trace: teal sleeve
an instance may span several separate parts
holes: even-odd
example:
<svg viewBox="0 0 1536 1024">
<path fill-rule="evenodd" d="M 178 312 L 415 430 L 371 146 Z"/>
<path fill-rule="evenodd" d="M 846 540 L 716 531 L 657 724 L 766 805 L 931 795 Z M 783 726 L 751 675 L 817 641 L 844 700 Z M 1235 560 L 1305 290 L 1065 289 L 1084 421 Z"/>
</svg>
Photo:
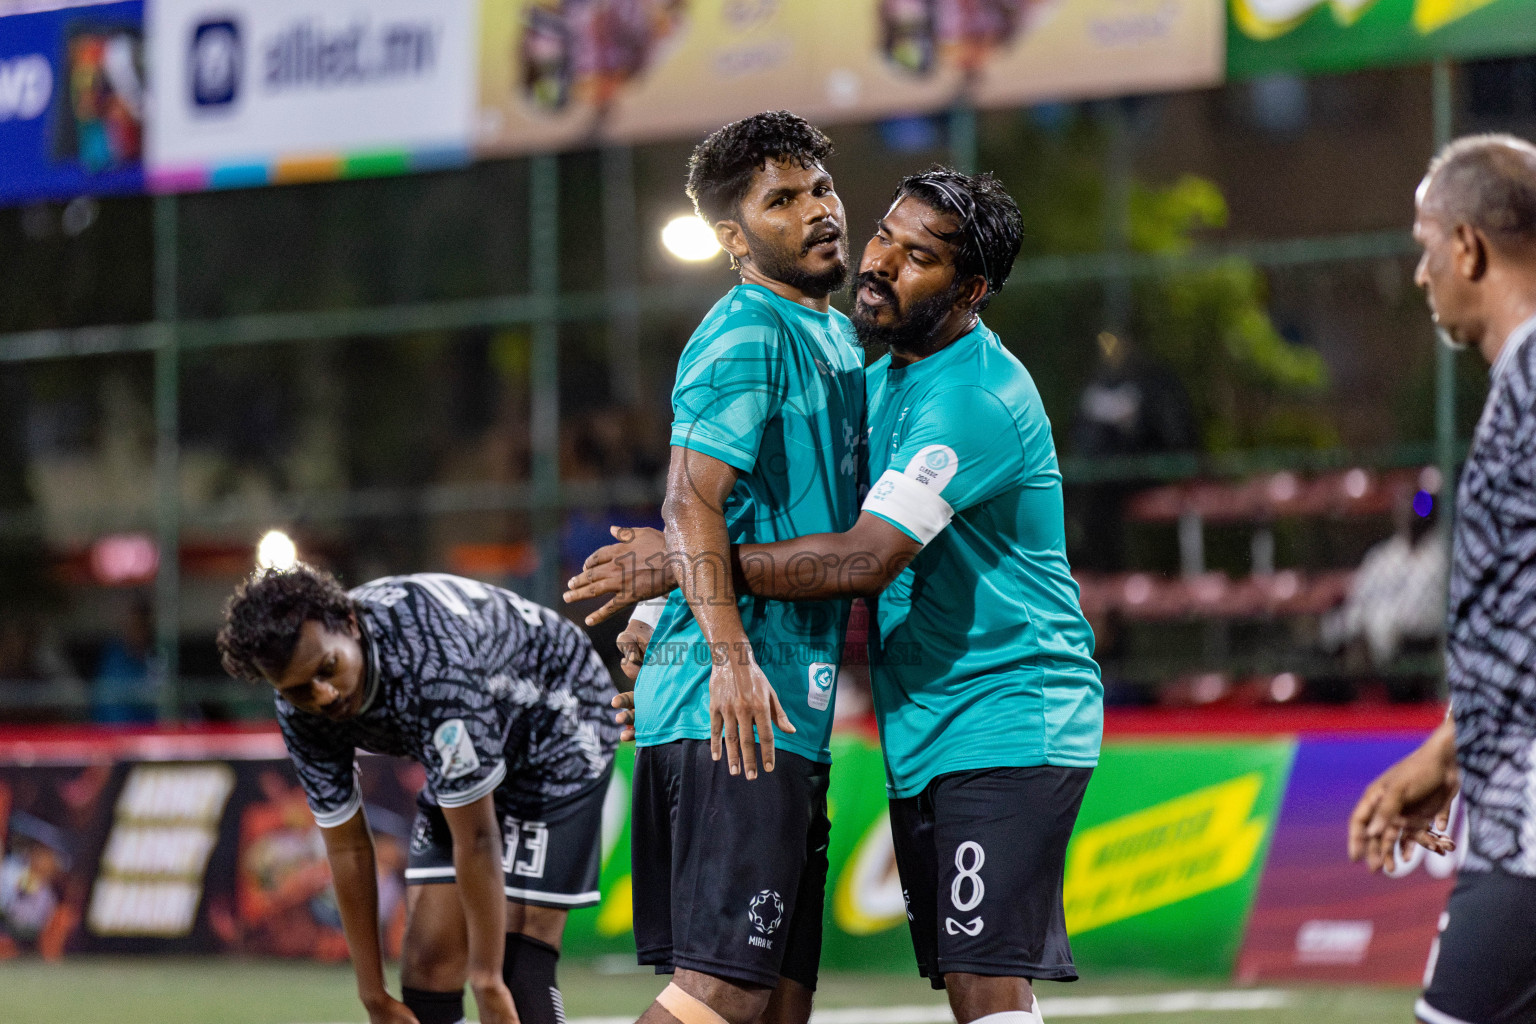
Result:
<svg viewBox="0 0 1536 1024">
<path fill-rule="evenodd" d="M 969 385 L 943 390 L 925 399 L 909 413 L 901 442 L 891 460 L 889 472 L 898 473 L 921 484 L 957 512 L 990 499 L 1020 481 L 1024 475 L 1025 455 L 1018 425 L 1011 410 L 1000 399 L 983 387 Z"/>
<path fill-rule="evenodd" d="M 780 332 L 777 326 L 759 317 L 735 315 L 722 318 L 715 330 L 692 337 L 681 355 L 673 397 L 673 423 L 670 443 L 717 458 L 744 473 L 754 469 L 765 426 L 780 411 L 785 391 L 785 370 L 780 350 Z"/>
</svg>

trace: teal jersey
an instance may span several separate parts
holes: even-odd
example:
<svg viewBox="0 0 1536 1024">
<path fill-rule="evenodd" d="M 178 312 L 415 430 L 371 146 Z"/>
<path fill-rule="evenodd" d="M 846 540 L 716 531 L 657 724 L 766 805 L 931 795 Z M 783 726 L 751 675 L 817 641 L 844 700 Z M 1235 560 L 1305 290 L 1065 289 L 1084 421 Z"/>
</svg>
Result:
<svg viewBox="0 0 1536 1024">
<path fill-rule="evenodd" d="M 1048 420 L 1032 377 L 991 331 L 981 325 L 946 348 L 907 367 L 893 367 L 888 355 L 867 369 L 869 476 L 875 481 L 863 506 L 924 545 L 912 564 L 875 600 L 870 677 L 892 796 L 915 796 L 938 774 L 984 767 L 1095 766 L 1102 732 L 1102 686 L 1089 626 L 1066 558 L 1061 480 Z"/>
<path fill-rule="evenodd" d="M 847 318 L 838 312 L 819 313 L 754 284 L 733 288 L 707 315 L 681 353 L 674 390 L 671 444 L 709 455 L 734 467 L 741 474 L 724 508 L 731 543 L 767 543 L 814 533 L 850 530 L 858 516 L 865 389 L 862 354 Z M 775 729 L 775 745 L 819 762 L 828 762 L 835 686 L 850 601 L 785 602 L 741 596 L 738 602 L 745 631 L 757 659 L 797 731 L 789 736 Z M 708 689 L 711 652 L 680 590 L 673 592 L 654 631 L 636 688 L 637 745 L 649 746 L 685 739 L 709 739 Z"/>
</svg>

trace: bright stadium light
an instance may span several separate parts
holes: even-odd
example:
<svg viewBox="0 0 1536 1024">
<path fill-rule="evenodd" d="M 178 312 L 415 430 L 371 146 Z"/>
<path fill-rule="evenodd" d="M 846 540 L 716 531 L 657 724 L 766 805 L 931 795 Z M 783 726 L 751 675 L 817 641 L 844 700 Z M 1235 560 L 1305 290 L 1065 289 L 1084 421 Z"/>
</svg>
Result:
<svg viewBox="0 0 1536 1024">
<path fill-rule="evenodd" d="M 256 561 L 259 568 L 283 571 L 293 568 L 298 562 L 298 553 L 294 541 L 285 533 L 279 530 L 272 530 L 262 536 L 257 546 Z"/>
<path fill-rule="evenodd" d="M 697 216 L 689 214 L 675 217 L 666 224 L 661 233 L 662 243 L 670 253 L 679 259 L 690 262 L 700 262 L 710 259 L 721 250 L 713 231 Z"/>
</svg>

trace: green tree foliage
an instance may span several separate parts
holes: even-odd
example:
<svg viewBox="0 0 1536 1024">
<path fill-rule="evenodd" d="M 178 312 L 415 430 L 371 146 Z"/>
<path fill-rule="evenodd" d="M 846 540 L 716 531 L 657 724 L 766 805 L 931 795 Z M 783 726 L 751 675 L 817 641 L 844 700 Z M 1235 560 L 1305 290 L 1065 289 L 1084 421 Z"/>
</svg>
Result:
<svg viewBox="0 0 1536 1024">
<path fill-rule="evenodd" d="M 1143 351 L 1171 366 L 1188 389 L 1207 449 L 1215 451 L 1252 447 L 1325 447 L 1338 442 L 1332 426 L 1309 401 L 1327 386 L 1328 370 L 1317 351 L 1287 342 L 1276 330 L 1267 312 L 1264 276 L 1249 261 L 1234 257 L 1209 267 L 1140 279 L 1134 289 L 1133 335 Z M 1214 182 L 1187 174 L 1164 188 L 1133 182 L 1129 200 L 1129 244 L 1133 252 L 1173 257 L 1189 252 L 1199 231 L 1226 226 L 1227 202 Z"/>
</svg>

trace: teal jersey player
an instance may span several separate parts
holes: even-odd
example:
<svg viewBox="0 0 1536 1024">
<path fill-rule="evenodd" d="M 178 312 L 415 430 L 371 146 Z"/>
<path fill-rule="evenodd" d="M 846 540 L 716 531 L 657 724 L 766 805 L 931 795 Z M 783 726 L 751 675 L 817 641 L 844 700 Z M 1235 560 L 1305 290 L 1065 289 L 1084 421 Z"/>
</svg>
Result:
<svg viewBox="0 0 1536 1024">
<path fill-rule="evenodd" d="M 1091 766 L 1097 763 L 1102 727 L 1102 687 L 1090 628 L 1080 609 L 1065 551 L 1060 473 L 1043 404 L 1028 371 L 980 322 L 969 333 L 927 358 L 899 367 L 887 355 L 868 368 L 869 476 L 874 482 L 864 507 L 924 546 L 914 561 L 875 598 L 870 673 L 892 796 L 910 797 L 943 773 L 986 767 Z"/>
<path fill-rule="evenodd" d="M 724 508 L 731 543 L 766 543 L 806 534 L 849 529 L 859 514 L 860 448 L 865 389 L 861 354 L 846 316 L 834 310 L 823 313 L 780 297 L 762 286 L 743 284 L 731 290 L 704 319 L 681 354 L 674 390 L 671 444 L 709 455 L 741 473 Z M 796 603 L 741 596 L 738 600 L 743 625 L 757 659 L 796 729 L 792 735 L 775 729 L 775 745 L 817 762 L 828 763 L 834 692 L 849 604 L 846 598 Z M 651 638 L 646 664 L 636 680 L 637 744 L 643 746 L 710 737 L 708 646 L 681 591 L 673 592 Z"/>
</svg>

